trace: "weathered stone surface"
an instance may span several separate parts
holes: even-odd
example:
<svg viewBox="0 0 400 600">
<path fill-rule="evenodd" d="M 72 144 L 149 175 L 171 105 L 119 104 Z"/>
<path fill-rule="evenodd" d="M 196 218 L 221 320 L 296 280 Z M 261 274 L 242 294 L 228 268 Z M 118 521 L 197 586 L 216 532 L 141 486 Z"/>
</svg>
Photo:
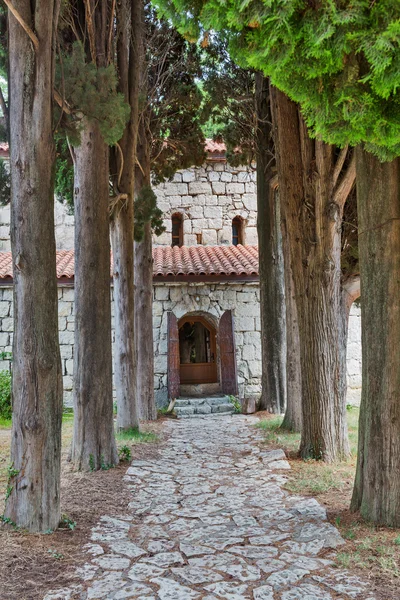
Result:
<svg viewBox="0 0 400 600">
<path fill-rule="evenodd" d="M 121 571 L 129 568 L 130 563 L 129 559 L 117 555 L 111 554 L 105 554 L 95 559 L 92 561 L 103 569 L 108 570 L 112 570 Z"/>
<path fill-rule="evenodd" d="M 261 443 L 264 434 L 253 425 L 259 420 L 255 417 L 241 415 L 232 417 L 202 418 L 201 425 L 193 419 L 169 421 L 164 425 L 166 435 L 163 449 L 156 458 L 134 460 L 126 475 L 126 482 L 132 495 L 127 514 L 103 516 L 92 530 L 92 538 L 98 541 L 84 546 L 89 561 L 76 571 L 76 585 L 47 594 L 46 600 L 199 600 L 360 600 L 374 600 L 368 583 L 343 570 L 338 571 L 333 564 L 335 552 L 330 552 L 327 560 L 326 549 L 340 543 L 341 539 L 336 529 L 327 522 L 325 512 L 315 499 L 292 496 L 281 487 L 286 479 L 270 470 L 271 464 L 283 460 L 277 451 L 266 451 Z M 223 398 L 214 398 L 215 406 L 223 405 Z"/>
<path fill-rule="evenodd" d="M 124 585 L 123 577 L 121 572 L 113 572 L 109 573 L 104 573 L 104 575 L 94 581 L 87 591 L 87 600 L 96 600 L 104 598 L 110 593 L 116 591 Z"/>
</svg>

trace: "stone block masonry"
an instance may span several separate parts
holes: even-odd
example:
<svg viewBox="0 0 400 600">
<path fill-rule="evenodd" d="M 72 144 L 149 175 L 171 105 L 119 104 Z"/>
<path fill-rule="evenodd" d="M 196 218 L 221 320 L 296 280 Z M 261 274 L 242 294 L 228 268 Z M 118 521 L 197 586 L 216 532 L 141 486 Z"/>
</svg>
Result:
<svg viewBox="0 0 400 600">
<path fill-rule="evenodd" d="M 259 287 L 257 282 L 235 283 L 222 282 L 214 284 L 201 283 L 181 284 L 158 284 L 154 285 L 153 320 L 155 367 L 154 382 L 157 405 L 162 407 L 167 401 L 167 353 L 168 349 L 167 330 L 167 313 L 172 310 L 178 319 L 188 313 L 208 315 L 217 325 L 220 317 L 225 310 L 232 309 L 234 317 L 237 369 L 239 393 L 241 398 L 258 398 L 261 391 L 261 361 L 259 299 Z M 64 402 L 66 406 L 72 406 L 74 339 L 74 287 L 59 287 L 59 336 L 64 388 Z M 347 358 L 348 404 L 358 405 L 360 400 L 361 384 L 361 309 L 354 305 L 350 313 Z M 0 353 L 12 353 L 13 325 L 12 287 L 1 287 L 0 292 Z M 0 370 L 9 370 L 11 366 L 10 359 L 4 358 L 0 363 Z"/>
<path fill-rule="evenodd" d="M 159 208 L 164 212 L 164 225 L 167 231 L 160 236 L 152 238 L 154 245 L 171 245 L 171 216 L 175 213 L 181 213 L 183 220 L 183 245 L 232 245 L 232 220 L 239 215 L 243 222 L 243 243 L 250 245 L 258 244 L 256 226 L 257 218 L 256 173 L 251 167 L 233 167 L 224 162 L 218 162 L 177 172 L 174 177 L 173 181 L 164 183 L 155 188 Z"/>
<path fill-rule="evenodd" d="M 184 221 L 184 245 L 232 245 L 232 219 L 238 216 L 243 219 L 243 243 L 250 245 L 258 244 L 256 227 L 257 219 L 256 171 L 249 167 L 233 167 L 224 162 L 214 162 L 203 166 L 177 172 L 172 181 L 168 181 L 155 187 L 159 208 L 163 211 L 166 230 L 161 236 L 152 238 L 154 245 L 171 245 L 171 215 L 177 212 L 181 213 Z M 55 228 L 57 249 L 71 249 L 74 245 L 74 217 L 68 213 L 67 206 L 55 201 Z M 0 211 L 0 251 L 10 251 L 9 231 L 10 217 L 9 207 L 2 207 Z"/>
</svg>

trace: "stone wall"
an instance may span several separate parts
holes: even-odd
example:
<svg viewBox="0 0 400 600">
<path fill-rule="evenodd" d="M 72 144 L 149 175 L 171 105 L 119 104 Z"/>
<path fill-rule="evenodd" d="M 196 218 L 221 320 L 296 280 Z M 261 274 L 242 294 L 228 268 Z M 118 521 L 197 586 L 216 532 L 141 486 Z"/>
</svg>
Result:
<svg viewBox="0 0 400 600">
<path fill-rule="evenodd" d="M 234 316 L 237 365 L 239 392 L 241 397 L 260 396 L 261 363 L 259 303 L 259 288 L 257 283 L 246 282 L 245 284 L 224 283 L 208 284 L 155 284 L 154 289 L 153 321 L 155 365 L 155 392 L 158 405 L 163 405 L 167 399 L 167 311 L 172 310 L 178 318 L 188 313 L 206 314 L 217 323 L 224 310 L 232 309 Z M 73 287 L 59 287 L 59 334 L 64 386 L 64 403 L 71 406 L 72 396 L 74 326 L 73 296 L 74 292 Z M 348 404 L 359 404 L 361 385 L 361 317 L 359 307 L 353 306 L 350 316 L 347 360 Z M 12 353 L 13 319 L 12 288 L 2 287 L 0 291 L 0 352 Z M 0 360 L 0 370 L 10 369 L 10 360 Z"/>
<path fill-rule="evenodd" d="M 353 405 L 359 406 L 361 398 L 362 366 L 361 333 L 361 309 L 359 305 L 353 304 L 350 314 L 348 332 L 347 359 L 347 382 L 348 386 L 347 393 L 347 403 Z"/>
<path fill-rule="evenodd" d="M 214 162 L 201 167 L 197 167 L 176 173 L 173 181 L 162 184 L 155 188 L 159 208 L 164 212 L 164 224 L 167 232 L 153 239 L 154 245 L 171 245 L 171 216 L 175 213 L 181 213 L 183 218 L 183 229 L 184 245 L 232 245 L 232 220 L 237 216 L 241 217 L 243 224 L 243 244 L 254 245 L 258 244 L 256 224 L 257 218 L 256 172 L 248 167 L 233 167 L 223 162 Z"/>
<path fill-rule="evenodd" d="M 172 310 L 178 319 L 187 314 L 201 314 L 212 319 L 216 325 L 225 310 L 233 310 L 234 320 L 239 397 L 259 397 L 261 392 L 261 354 L 259 296 L 259 288 L 258 283 L 247 282 L 243 284 L 228 283 L 204 284 L 198 283 L 188 284 L 154 285 L 153 323 L 155 360 L 155 389 L 157 405 L 164 405 L 167 400 L 167 312 Z M 217 349 L 217 363 L 219 368 L 218 347 Z"/>
<path fill-rule="evenodd" d="M 256 175 L 254 170 L 248 167 L 232 167 L 224 162 L 212 162 L 203 166 L 177 172 L 172 180 L 155 187 L 159 208 L 163 211 L 166 230 L 162 235 L 153 239 L 154 245 L 171 245 L 171 215 L 178 212 L 183 215 L 184 245 L 230 245 L 232 241 L 232 220 L 239 215 L 243 221 L 243 243 L 250 245 L 258 245 L 256 224 L 257 218 Z M 74 217 L 68 214 L 66 205 L 55 202 L 55 223 L 56 243 L 57 249 L 72 249 L 74 245 Z M 9 206 L 0 209 L 0 251 L 10 251 L 9 233 L 10 215 Z"/>
</svg>

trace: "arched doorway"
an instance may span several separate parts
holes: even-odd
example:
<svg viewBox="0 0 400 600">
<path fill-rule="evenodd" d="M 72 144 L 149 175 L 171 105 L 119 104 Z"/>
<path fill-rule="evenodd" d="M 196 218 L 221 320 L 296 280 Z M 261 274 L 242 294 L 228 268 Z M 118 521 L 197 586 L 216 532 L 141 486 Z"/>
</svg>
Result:
<svg viewBox="0 0 400 600">
<path fill-rule="evenodd" d="M 179 337 L 180 384 L 195 384 L 214 383 L 218 382 L 217 365 L 217 357 L 216 330 L 212 324 L 202 316 L 193 315 L 184 317 L 178 321 Z"/>
<path fill-rule="evenodd" d="M 186 383 L 190 385 L 208 383 L 219 383 L 224 394 L 238 394 L 238 389 L 233 315 L 231 310 L 226 310 L 218 321 L 210 315 L 206 317 L 198 314 L 188 314 L 179 319 L 172 311 L 168 311 L 168 370 L 167 375 L 169 399 L 179 398 L 180 394 L 180 385 Z M 181 334 L 181 330 L 185 323 L 193 324 L 198 323 L 202 324 L 204 329 L 197 326 L 198 331 L 202 332 L 204 348 L 198 350 L 197 357 L 206 357 L 206 362 L 193 362 L 189 357 L 195 358 L 196 352 L 185 348 L 181 363 L 181 340 L 183 336 L 192 335 L 187 327 Z M 218 361 L 217 358 L 217 346 L 218 348 Z"/>
</svg>

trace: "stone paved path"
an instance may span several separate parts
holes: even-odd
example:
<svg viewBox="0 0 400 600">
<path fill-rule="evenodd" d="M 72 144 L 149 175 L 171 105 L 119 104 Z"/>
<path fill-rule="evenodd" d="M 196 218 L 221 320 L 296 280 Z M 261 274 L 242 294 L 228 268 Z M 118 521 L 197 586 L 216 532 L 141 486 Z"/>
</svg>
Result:
<svg viewBox="0 0 400 600">
<path fill-rule="evenodd" d="M 327 522 L 325 511 L 316 500 L 290 496 L 281 486 L 285 482 L 284 469 L 290 468 L 281 450 L 266 450 L 258 444 L 264 436 L 254 427 L 255 417 L 235 416 L 166 422 L 165 427 L 169 436 L 160 459 L 153 461 L 134 460 L 125 477 L 132 492 L 132 500 L 125 514 L 116 518 L 104 516 L 92 532 L 92 538 L 87 547 L 88 563 L 77 571 L 77 584 L 68 589 L 49 593 L 44 600 L 92 600 L 96 599 L 129 600 L 344 600 L 352 599 L 375 600 L 366 583 L 333 565 L 334 549 L 344 543 L 337 529 Z"/>
</svg>

